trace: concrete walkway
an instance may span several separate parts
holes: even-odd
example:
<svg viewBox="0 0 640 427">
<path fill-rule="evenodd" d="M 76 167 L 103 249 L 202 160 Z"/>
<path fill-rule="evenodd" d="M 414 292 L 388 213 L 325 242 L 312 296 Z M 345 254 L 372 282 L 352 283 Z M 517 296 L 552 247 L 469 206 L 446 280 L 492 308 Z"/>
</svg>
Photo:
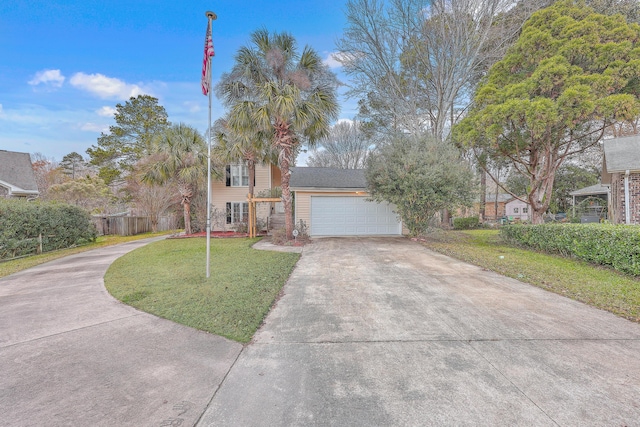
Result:
<svg viewBox="0 0 640 427">
<path fill-rule="evenodd" d="M 244 349 L 213 399 L 198 426 L 640 426 L 640 325 L 597 309 L 429 251 L 418 244 L 402 238 L 318 239 L 306 248 L 286 286 L 283 295 L 250 346 Z"/>
<path fill-rule="evenodd" d="M 61 259 L 0 279 L 0 426 L 193 426 L 199 419 L 214 393 L 242 349 L 240 344 L 140 312 L 113 299 L 104 288 L 102 278 L 108 267 L 115 259 L 129 251 L 146 244 L 148 240 L 93 250 Z"/>
</svg>

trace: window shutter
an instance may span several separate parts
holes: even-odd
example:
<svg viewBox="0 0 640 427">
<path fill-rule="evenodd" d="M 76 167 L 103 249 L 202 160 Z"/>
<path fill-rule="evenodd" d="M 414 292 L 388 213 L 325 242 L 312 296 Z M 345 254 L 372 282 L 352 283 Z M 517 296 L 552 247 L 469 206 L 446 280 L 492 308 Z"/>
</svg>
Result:
<svg viewBox="0 0 640 427">
<path fill-rule="evenodd" d="M 230 165 L 226 165 L 225 169 L 226 181 L 226 185 L 227 187 L 231 186 L 231 167 Z M 230 212 L 230 207 L 228 209 Z M 226 204 L 229 206 L 229 203 Z M 228 223 L 230 223 L 229 220 Z"/>
<path fill-rule="evenodd" d="M 226 222 L 227 224 L 231 224 L 231 204 L 232 203 L 228 202 L 226 204 L 226 211 L 227 215 L 226 218 Z"/>
</svg>

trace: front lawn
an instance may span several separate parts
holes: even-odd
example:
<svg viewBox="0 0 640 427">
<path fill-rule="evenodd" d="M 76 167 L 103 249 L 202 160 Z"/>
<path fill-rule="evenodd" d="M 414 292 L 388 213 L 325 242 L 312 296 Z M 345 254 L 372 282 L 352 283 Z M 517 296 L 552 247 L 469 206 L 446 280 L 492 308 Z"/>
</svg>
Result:
<svg viewBox="0 0 640 427">
<path fill-rule="evenodd" d="M 110 235 L 97 237 L 96 241 L 75 247 L 48 252 L 42 254 L 29 256 L 17 259 L 5 261 L 0 261 L 0 278 L 47 262 L 67 256 L 99 248 L 137 240 L 175 233 L 175 231 L 166 231 L 151 233 L 152 232 L 128 236 Z"/>
<path fill-rule="evenodd" d="M 206 280 L 205 267 L 206 251 L 204 239 L 173 239 L 156 242 L 133 251 L 115 261 L 110 267 L 105 277 L 105 285 L 112 295 L 123 302 L 146 312 L 192 327 L 245 343 L 249 341 L 263 320 L 299 258 L 299 254 L 255 250 L 250 247 L 259 239 L 236 239 L 211 239 L 211 277 Z"/>
<path fill-rule="evenodd" d="M 628 319 L 640 322 L 640 280 L 605 268 L 594 266 L 582 261 L 554 256 L 514 247 L 503 243 L 495 230 L 474 230 L 472 231 L 437 231 L 426 236 L 422 244 L 433 250 L 554 292 L 611 312 Z"/>
</svg>

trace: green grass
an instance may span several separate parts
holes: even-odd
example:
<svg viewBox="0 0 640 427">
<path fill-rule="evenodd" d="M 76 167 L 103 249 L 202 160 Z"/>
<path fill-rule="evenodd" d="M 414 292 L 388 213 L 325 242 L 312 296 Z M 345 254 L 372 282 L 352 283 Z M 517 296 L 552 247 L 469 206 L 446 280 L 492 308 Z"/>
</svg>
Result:
<svg viewBox="0 0 640 427">
<path fill-rule="evenodd" d="M 98 248 L 162 235 L 170 234 L 176 231 L 164 231 L 153 233 L 145 233 L 132 236 L 119 236 L 115 235 L 103 236 L 98 237 L 96 241 L 81 246 L 49 252 L 9 261 L 4 261 L 0 262 L 0 278 L 56 259 Z"/>
<path fill-rule="evenodd" d="M 609 269 L 599 267 L 580 261 L 536 252 L 507 245 L 500 238 L 496 230 L 474 230 L 472 231 L 438 231 L 426 236 L 422 244 L 433 250 L 545 289 L 611 312 L 640 323 L 640 280 Z"/>
<path fill-rule="evenodd" d="M 105 284 L 109 292 L 116 298 L 138 309 L 175 322 L 245 343 L 249 341 L 262 322 L 297 262 L 299 254 L 255 250 L 250 246 L 260 239 L 211 239 L 211 278 L 205 278 L 205 239 L 171 239 L 153 243 L 126 254 L 111 265 L 105 277 Z"/>
</svg>

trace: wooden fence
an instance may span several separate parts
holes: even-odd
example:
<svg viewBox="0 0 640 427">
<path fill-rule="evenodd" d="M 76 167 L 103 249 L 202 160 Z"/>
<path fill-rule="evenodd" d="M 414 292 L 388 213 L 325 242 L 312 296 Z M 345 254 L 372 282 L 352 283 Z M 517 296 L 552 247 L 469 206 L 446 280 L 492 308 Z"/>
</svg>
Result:
<svg viewBox="0 0 640 427">
<path fill-rule="evenodd" d="M 93 217 L 93 221 L 99 235 L 119 235 L 123 236 L 134 235 L 152 231 L 152 226 L 150 217 L 131 216 L 109 216 L 107 217 Z M 158 219 L 157 231 L 162 231 L 171 230 L 176 228 L 176 221 L 174 217 L 169 216 L 165 216 Z"/>
</svg>

